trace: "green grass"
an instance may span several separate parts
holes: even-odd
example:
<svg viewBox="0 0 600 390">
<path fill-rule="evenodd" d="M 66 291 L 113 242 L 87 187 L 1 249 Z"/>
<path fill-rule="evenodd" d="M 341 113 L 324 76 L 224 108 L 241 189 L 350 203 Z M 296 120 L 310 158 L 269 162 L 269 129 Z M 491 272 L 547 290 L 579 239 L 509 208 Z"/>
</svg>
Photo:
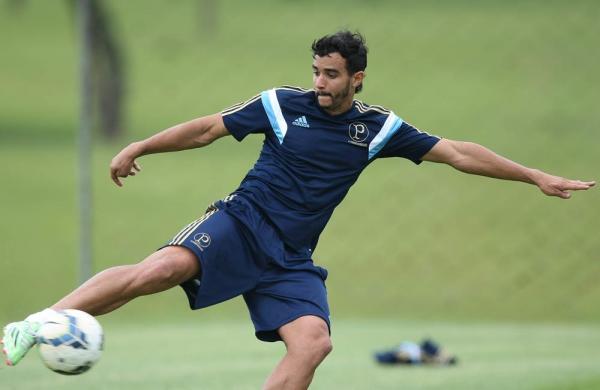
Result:
<svg viewBox="0 0 600 390">
<path fill-rule="evenodd" d="M 600 362 L 596 346 L 600 344 L 600 331 L 593 326 L 545 324 L 411 322 L 390 320 L 333 320 L 334 351 L 319 369 L 311 389 L 465 389 L 590 389 L 596 389 L 600 379 L 597 368 Z M 185 320 L 175 323 L 169 322 L 126 324 L 105 320 L 106 350 L 100 362 L 90 372 L 78 377 L 65 377 L 55 374 L 43 367 L 35 351 L 15 368 L 2 370 L 2 388 L 19 390 L 36 389 L 194 389 L 257 389 L 285 351 L 282 343 L 266 344 L 253 339 L 251 324 L 239 321 L 207 320 L 200 315 L 189 315 Z M 457 367 L 380 367 L 371 358 L 374 351 L 392 346 L 403 340 L 418 340 L 428 336 L 436 339 L 461 359 Z"/>
</svg>

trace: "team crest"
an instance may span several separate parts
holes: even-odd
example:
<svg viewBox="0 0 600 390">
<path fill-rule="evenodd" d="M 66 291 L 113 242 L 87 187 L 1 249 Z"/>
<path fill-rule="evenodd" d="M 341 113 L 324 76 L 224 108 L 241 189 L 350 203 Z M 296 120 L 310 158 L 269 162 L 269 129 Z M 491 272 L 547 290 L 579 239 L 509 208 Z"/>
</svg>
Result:
<svg viewBox="0 0 600 390">
<path fill-rule="evenodd" d="M 364 123 L 360 122 L 354 122 L 349 125 L 349 135 L 350 139 L 348 142 L 358 146 L 367 147 L 368 145 L 364 142 L 368 138 L 369 132 L 368 127 Z"/>
<path fill-rule="evenodd" d="M 202 251 L 209 246 L 211 242 L 211 238 L 209 234 L 207 233 L 198 233 L 193 236 L 193 238 L 191 242 L 195 245 Z"/>
</svg>

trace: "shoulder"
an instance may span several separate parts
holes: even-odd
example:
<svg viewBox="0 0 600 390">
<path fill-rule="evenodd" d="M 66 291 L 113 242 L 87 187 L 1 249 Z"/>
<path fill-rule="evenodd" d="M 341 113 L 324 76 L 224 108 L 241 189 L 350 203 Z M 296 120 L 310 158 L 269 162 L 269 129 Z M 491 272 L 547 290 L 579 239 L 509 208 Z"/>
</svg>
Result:
<svg viewBox="0 0 600 390">
<path fill-rule="evenodd" d="M 296 86 L 286 85 L 282 85 L 284 86 L 277 87 L 273 89 L 276 90 L 278 94 L 283 94 L 292 95 L 296 96 L 303 95 L 310 93 L 314 90 L 308 89 Z"/>
<path fill-rule="evenodd" d="M 222 110 L 221 113 L 222 116 L 226 116 L 232 114 L 241 110 L 247 107 L 260 100 L 261 98 L 261 94 L 257 94 L 249 99 L 235 104 Z"/>
<path fill-rule="evenodd" d="M 388 127 L 399 127 L 402 123 L 402 119 L 397 116 L 394 112 L 380 105 L 371 105 L 355 99 L 354 101 L 354 105 L 356 116 L 354 119 L 362 120 L 366 123 L 376 123 L 382 130 Z"/>
<path fill-rule="evenodd" d="M 387 116 L 394 113 L 392 111 L 379 105 L 374 105 L 366 104 L 360 100 L 354 99 L 356 110 L 362 114 L 367 114 L 378 115 L 376 114 Z"/>
<path fill-rule="evenodd" d="M 304 109 L 311 104 L 314 99 L 314 91 L 312 90 L 286 85 L 284 86 L 274 88 L 264 91 L 260 94 L 262 102 L 266 107 L 276 108 L 280 109 L 285 107 L 289 109 L 300 110 Z"/>
<path fill-rule="evenodd" d="M 293 107 L 298 105 L 303 106 L 307 105 L 310 101 L 313 93 L 313 90 L 287 85 L 265 90 L 247 100 L 238 103 L 224 109 L 220 112 L 223 117 L 240 112 L 245 113 L 263 113 L 274 110 L 280 110 L 283 105 Z"/>
<path fill-rule="evenodd" d="M 309 99 L 313 94 L 313 90 L 289 85 L 285 85 L 283 86 L 277 87 L 262 93 L 264 95 L 269 93 L 274 95 L 282 103 L 296 101 L 301 101 L 305 99 Z"/>
</svg>

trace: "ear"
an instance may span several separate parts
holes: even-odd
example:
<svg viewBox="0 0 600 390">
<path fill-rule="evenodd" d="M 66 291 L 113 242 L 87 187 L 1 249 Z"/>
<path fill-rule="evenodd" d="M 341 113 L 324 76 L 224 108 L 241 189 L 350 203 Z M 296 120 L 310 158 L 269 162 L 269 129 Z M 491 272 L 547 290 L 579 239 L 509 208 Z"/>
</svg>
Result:
<svg viewBox="0 0 600 390">
<path fill-rule="evenodd" d="M 352 77 L 352 84 L 354 88 L 355 88 L 362 84 L 365 77 L 366 76 L 364 71 L 359 71 L 355 73 L 354 73 Z"/>
</svg>

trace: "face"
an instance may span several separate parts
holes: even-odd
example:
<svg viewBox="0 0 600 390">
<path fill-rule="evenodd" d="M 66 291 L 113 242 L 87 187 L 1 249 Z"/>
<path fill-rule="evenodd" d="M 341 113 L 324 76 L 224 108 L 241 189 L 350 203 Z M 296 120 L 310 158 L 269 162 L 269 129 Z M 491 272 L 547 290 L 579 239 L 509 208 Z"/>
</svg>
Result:
<svg viewBox="0 0 600 390">
<path fill-rule="evenodd" d="M 360 71 L 350 75 L 346 68 L 346 60 L 339 53 L 335 52 L 322 57 L 317 55 L 314 56 L 313 65 L 313 86 L 317 95 L 318 103 L 324 110 L 332 114 L 342 113 L 348 110 L 352 105 L 355 88 L 361 83 L 364 77 L 364 72 Z"/>
</svg>

